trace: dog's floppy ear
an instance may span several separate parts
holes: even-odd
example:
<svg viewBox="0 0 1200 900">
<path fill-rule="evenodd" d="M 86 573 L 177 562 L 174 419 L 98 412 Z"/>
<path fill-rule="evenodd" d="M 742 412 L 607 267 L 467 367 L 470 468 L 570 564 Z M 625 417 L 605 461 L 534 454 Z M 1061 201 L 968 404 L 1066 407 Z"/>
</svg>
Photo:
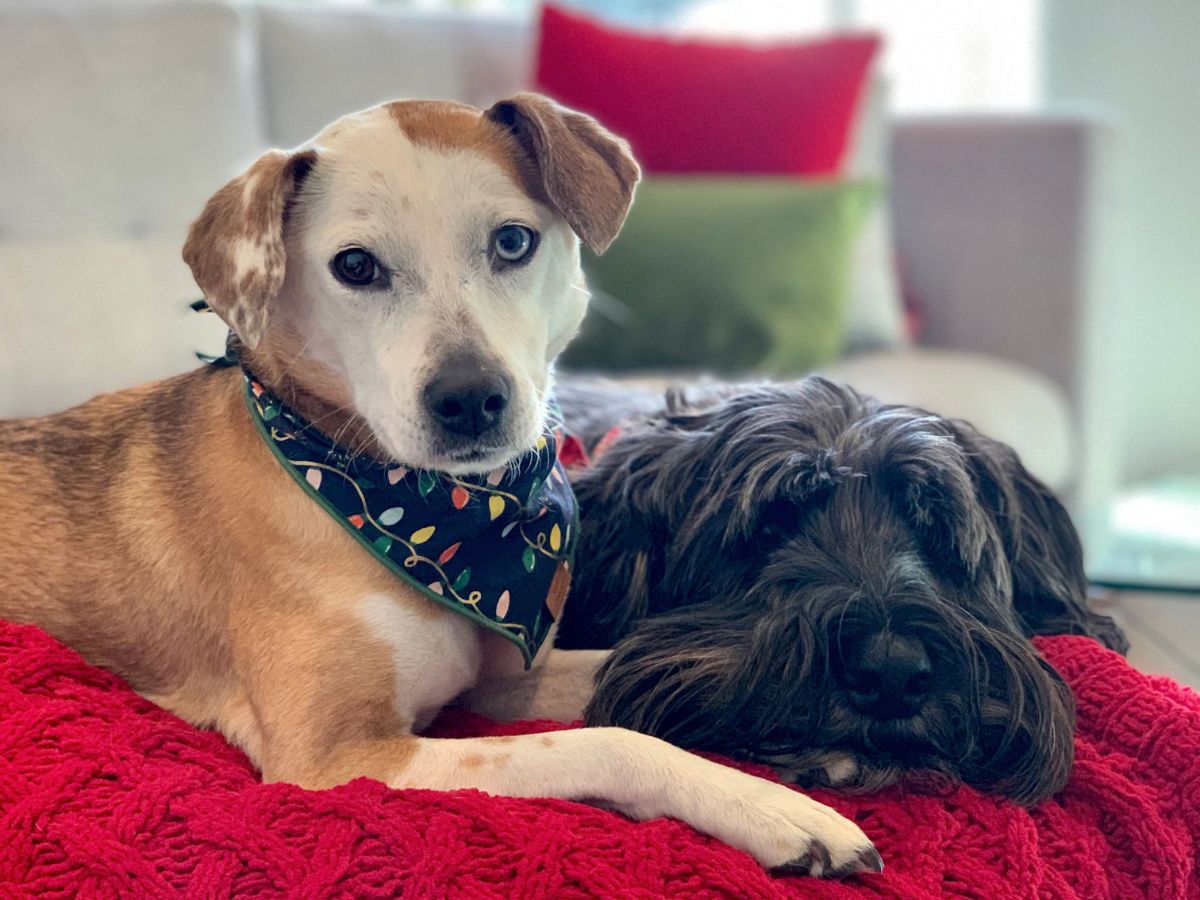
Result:
<svg viewBox="0 0 1200 900">
<path fill-rule="evenodd" d="M 988 558 L 1001 552 L 990 521 L 980 508 L 974 479 L 965 453 L 944 421 L 932 416 L 913 417 L 903 428 L 887 428 L 877 447 L 882 456 L 890 493 L 927 542 L 927 549 L 947 574 L 959 573 L 972 580 L 978 577 Z M 905 412 L 885 410 L 879 416 L 893 419 Z"/>
<path fill-rule="evenodd" d="M 639 620 L 677 605 L 678 583 L 689 563 L 701 563 L 696 553 L 675 554 L 672 547 L 701 487 L 708 454 L 699 449 L 708 436 L 701 432 L 676 428 L 671 417 L 623 424 L 618 438 L 589 467 L 571 475 L 580 513 L 580 527 L 572 592 L 559 623 L 556 645 L 567 649 L 608 648 L 630 632 Z M 680 561 L 686 565 L 668 567 L 669 558 Z"/>
<path fill-rule="evenodd" d="M 558 624 L 556 646 L 566 649 L 610 648 L 631 631 L 638 622 L 653 611 L 655 592 L 661 592 L 666 551 L 671 535 L 664 503 L 671 503 L 654 457 L 656 446 L 648 436 L 640 432 L 630 436 L 623 435 L 595 464 L 571 477 L 580 512 L 580 527 L 572 591 Z"/>
<path fill-rule="evenodd" d="M 286 208 L 300 183 L 317 159 L 313 150 L 291 152 L 272 150 L 263 155 L 246 170 L 223 187 L 210 199 L 200 217 L 191 226 L 182 254 L 211 309 L 215 310 L 251 350 L 259 343 L 267 324 L 270 306 L 283 282 L 285 270 L 284 223 Z"/>
<path fill-rule="evenodd" d="M 1111 649 L 1125 655 L 1130 647 L 1126 635 L 1111 618 L 1094 612 L 1087 607 L 1087 584 L 1080 538 L 1066 509 L 1050 489 L 1027 470 L 1011 447 L 986 437 L 964 423 L 953 422 L 957 438 L 969 454 L 984 507 L 996 523 L 1011 572 L 1014 608 L 1026 635 L 1080 634 L 1089 636 Z"/>
<path fill-rule="evenodd" d="M 546 200 L 560 213 L 583 243 L 595 253 L 602 253 L 616 237 L 631 205 L 640 170 L 624 140 L 610 133 L 589 116 L 567 109 L 540 95 L 523 93 L 493 105 L 485 115 L 511 131 L 537 166 Z"/>
</svg>

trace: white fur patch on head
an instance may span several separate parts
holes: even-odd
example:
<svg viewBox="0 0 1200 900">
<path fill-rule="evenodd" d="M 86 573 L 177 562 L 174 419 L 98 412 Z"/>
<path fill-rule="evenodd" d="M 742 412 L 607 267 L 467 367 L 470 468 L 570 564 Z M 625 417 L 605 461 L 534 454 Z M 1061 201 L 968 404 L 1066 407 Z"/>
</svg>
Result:
<svg viewBox="0 0 1200 900">
<path fill-rule="evenodd" d="M 320 134 L 321 158 L 301 190 L 295 233 L 287 238 L 289 263 L 278 312 L 308 339 L 319 362 L 345 379 L 355 406 L 390 455 L 409 465 L 455 472 L 488 471 L 531 448 L 544 428 L 552 362 L 578 328 L 587 306 L 576 238 L 559 214 L 531 196 L 502 162 L 475 148 L 434 146 L 412 140 L 382 106 L 340 122 L 337 134 Z M 424 407 L 423 390 L 439 368 L 465 355 L 491 360 L 513 386 L 502 426 L 484 436 L 482 455 L 464 464 L 453 459 Z M 538 247 L 527 265 L 496 270 L 490 250 L 495 229 L 516 221 L 539 233 Z M 337 252 L 354 246 L 369 251 L 387 271 L 386 285 L 358 289 L 339 282 L 330 267 Z"/>
<path fill-rule="evenodd" d="M 238 236 L 233 242 L 230 254 L 234 269 L 233 276 L 235 282 L 240 282 L 247 276 L 259 271 L 268 271 L 271 267 L 267 252 L 266 239 L 261 235 Z"/>
</svg>

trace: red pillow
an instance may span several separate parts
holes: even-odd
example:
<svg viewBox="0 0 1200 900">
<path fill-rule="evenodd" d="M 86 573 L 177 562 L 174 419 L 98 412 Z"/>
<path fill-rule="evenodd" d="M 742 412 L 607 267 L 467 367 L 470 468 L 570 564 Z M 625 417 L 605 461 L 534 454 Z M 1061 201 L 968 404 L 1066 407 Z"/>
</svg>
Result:
<svg viewBox="0 0 1200 900">
<path fill-rule="evenodd" d="M 536 80 L 539 88 L 565 104 L 589 113 L 629 140 L 640 163 L 651 173 L 749 173 L 829 176 L 838 172 L 869 66 L 880 42 L 875 35 L 844 36 L 798 43 L 753 44 L 679 40 L 616 29 L 551 5 L 543 8 Z"/>
</svg>

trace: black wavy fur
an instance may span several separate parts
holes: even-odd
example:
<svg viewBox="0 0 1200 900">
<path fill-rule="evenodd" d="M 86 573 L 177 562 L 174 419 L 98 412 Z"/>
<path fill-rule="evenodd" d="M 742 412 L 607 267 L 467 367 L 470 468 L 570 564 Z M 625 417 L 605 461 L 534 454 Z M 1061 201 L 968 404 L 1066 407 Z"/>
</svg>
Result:
<svg viewBox="0 0 1200 900">
<path fill-rule="evenodd" d="M 1084 634 L 1123 654 L 1128 642 L 1112 620 L 1088 610 L 1080 541 L 1066 511 L 1050 490 L 1027 471 L 1012 450 L 967 425 L 908 407 L 887 405 L 819 377 L 792 384 L 708 390 L 698 403 L 672 394 L 651 413 L 649 398 L 567 381 L 558 391 L 567 422 L 592 443 L 631 405 L 639 414 L 591 468 L 573 477 L 583 519 L 576 571 L 556 644 L 566 648 L 614 648 L 586 714 L 587 723 L 628 726 L 682 745 L 773 762 L 801 781 L 873 789 L 896 780 L 962 781 L 1030 804 L 1060 790 L 1072 765 L 1074 713 L 1070 692 L 1026 638 L 1036 634 Z M 931 690 L 915 716 L 874 719 L 856 711 L 838 674 L 844 657 L 884 632 L 919 641 L 933 662 Z"/>
</svg>

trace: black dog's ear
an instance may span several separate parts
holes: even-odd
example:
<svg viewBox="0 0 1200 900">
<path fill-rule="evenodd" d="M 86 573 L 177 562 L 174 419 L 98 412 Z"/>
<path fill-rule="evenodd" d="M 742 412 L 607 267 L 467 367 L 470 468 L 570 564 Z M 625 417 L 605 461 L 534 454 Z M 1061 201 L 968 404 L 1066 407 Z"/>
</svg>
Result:
<svg viewBox="0 0 1200 900">
<path fill-rule="evenodd" d="M 894 417 L 908 412 L 884 410 L 879 418 L 893 418 L 883 429 L 876 449 L 881 455 L 888 490 L 924 540 L 926 552 L 942 572 L 975 581 L 1000 552 L 990 520 L 980 509 L 970 466 L 963 450 L 943 420 L 932 416 L 910 418 L 903 427 L 897 427 Z"/>
<path fill-rule="evenodd" d="M 730 505 L 711 480 L 713 467 L 721 465 L 715 449 L 723 444 L 719 424 L 730 416 L 721 404 L 694 407 L 671 400 L 671 409 L 644 420 L 622 424 L 619 436 L 590 467 L 571 474 L 581 518 L 572 592 L 560 621 L 555 645 L 568 649 L 609 648 L 631 631 L 639 620 L 694 600 L 686 585 L 713 556 L 704 546 L 718 544 L 728 529 Z"/>
<path fill-rule="evenodd" d="M 664 447 L 655 425 L 631 425 L 590 467 L 571 473 L 580 515 L 579 542 L 576 552 L 572 591 L 560 618 L 555 645 L 567 649 L 608 649 L 629 633 L 637 622 L 654 611 L 656 592 L 661 593 L 667 552 L 680 510 L 687 509 L 686 488 L 692 477 L 681 459 L 681 441 Z"/>
<path fill-rule="evenodd" d="M 1095 613 L 1086 606 L 1087 586 L 1081 541 L 1066 509 L 1047 485 L 1028 472 L 1012 448 L 982 435 L 965 423 L 951 423 L 971 463 L 982 501 L 1000 534 L 1011 572 L 1014 607 L 1026 635 L 1083 634 L 1124 655 L 1130 646 L 1122 629 L 1109 617 Z"/>
<path fill-rule="evenodd" d="M 593 471 L 575 478 L 574 484 L 580 511 L 580 527 L 571 592 L 558 623 L 555 646 L 566 649 L 610 649 L 650 612 L 652 587 L 662 581 L 663 551 L 669 540 L 660 519 L 648 517 L 636 511 L 626 495 L 609 492 Z"/>
</svg>

